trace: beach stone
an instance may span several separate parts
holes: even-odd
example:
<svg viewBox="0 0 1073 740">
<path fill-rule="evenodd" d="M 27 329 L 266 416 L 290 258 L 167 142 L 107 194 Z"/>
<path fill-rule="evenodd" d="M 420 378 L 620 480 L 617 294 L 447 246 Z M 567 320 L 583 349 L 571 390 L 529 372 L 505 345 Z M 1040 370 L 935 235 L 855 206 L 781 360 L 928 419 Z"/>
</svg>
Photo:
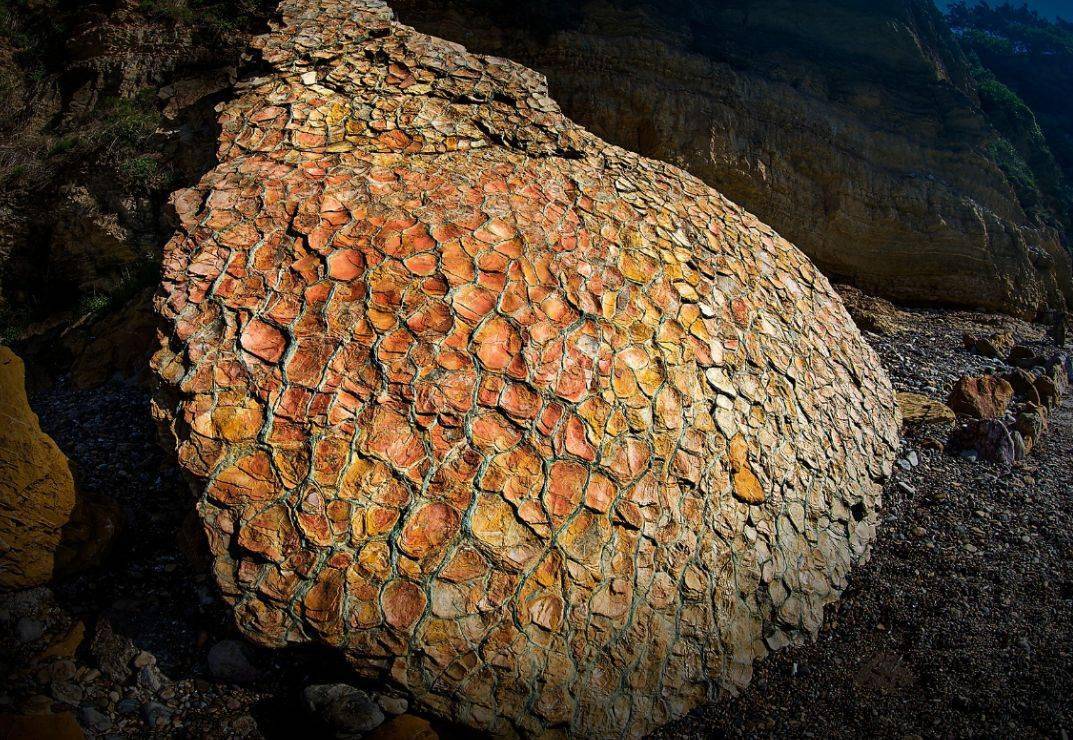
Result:
<svg viewBox="0 0 1073 740">
<path fill-rule="evenodd" d="M 376 700 L 381 709 L 387 714 L 392 715 L 400 715 L 405 713 L 409 707 L 409 704 L 405 697 L 392 694 L 377 694 Z"/>
<path fill-rule="evenodd" d="M 982 356 L 997 359 L 1003 359 L 1007 357 L 1015 345 L 1015 339 L 1011 332 L 997 332 L 985 337 L 980 337 L 967 333 L 963 336 L 964 345 L 969 351 Z"/>
<path fill-rule="evenodd" d="M 375 701 L 366 692 L 346 684 L 339 683 L 308 686 L 303 692 L 303 703 L 307 711 L 330 729 L 333 736 L 339 740 L 356 740 L 383 723 L 385 716 Z"/>
<path fill-rule="evenodd" d="M 88 706 L 80 708 L 78 716 L 81 724 L 88 727 L 98 733 L 104 733 L 111 729 L 113 724 L 112 720 L 105 714 L 93 707 Z"/>
<path fill-rule="evenodd" d="M 853 565 L 869 556 L 881 490 L 899 446 L 894 396 L 888 379 L 826 279 L 791 243 L 695 178 L 608 144 L 565 119 L 538 74 L 503 59 L 479 56 L 396 23 L 388 6 L 372 0 L 285 0 L 273 31 L 255 41 L 266 67 L 220 109 L 220 164 L 172 201 L 180 228 L 166 246 L 157 308 L 163 328 L 153 366 L 160 381 L 154 409 L 195 489 L 217 584 L 244 635 L 264 646 L 314 642 L 343 654 L 359 677 L 389 683 L 419 711 L 498 736 L 566 731 L 584 737 L 636 737 L 747 681 L 774 631 L 795 642 L 819 632 L 824 606 L 837 598 Z"/>
<path fill-rule="evenodd" d="M 1022 399 L 1027 403 L 1039 405 L 1042 403 L 1035 385 L 1037 378 L 1035 374 L 1030 371 L 1018 368 L 1002 376 L 1012 387 L 1016 397 Z"/>
<path fill-rule="evenodd" d="M 996 419 L 974 419 L 955 429 L 951 434 L 950 445 L 953 450 L 972 451 L 976 453 L 972 459 L 980 459 L 1009 465 L 1013 463 L 1017 457 L 1016 445 L 1010 431 L 1003 422 Z"/>
<path fill-rule="evenodd" d="M 869 295 L 854 287 L 845 284 L 836 286 L 853 321 L 861 331 L 871 332 L 885 336 L 892 336 L 906 330 L 901 314 L 893 304 L 886 300 Z"/>
<path fill-rule="evenodd" d="M 1060 393 L 1064 396 L 1070 390 L 1071 381 L 1068 370 L 1068 356 L 1062 354 L 1058 354 L 1048 360 L 1047 368 L 1049 375 L 1054 381 Z"/>
<path fill-rule="evenodd" d="M 1062 396 L 1061 390 L 1053 378 L 1046 375 L 1040 375 L 1034 382 L 1034 388 L 1042 405 L 1050 409 L 1054 408 L 1060 403 Z"/>
<path fill-rule="evenodd" d="M 143 707 L 143 715 L 146 723 L 152 730 L 161 730 L 171 721 L 172 713 L 167 706 L 159 702 L 153 701 L 149 701 Z"/>
<path fill-rule="evenodd" d="M 957 413 L 980 419 L 989 419 L 1002 418 L 1014 396 L 1014 390 L 1010 383 L 1000 377 L 992 375 L 985 375 L 979 377 L 963 376 L 956 381 L 948 399 L 948 406 Z"/>
<path fill-rule="evenodd" d="M 954 412 L 948 405 L 922 394 L 907 392 L 898 392 L 896 396 L 899 409 L 904 423 L 909 424 L 952 422 L 957 418 Z"/>
<path fill-rule="evenodd" d="M 1019 413 L 1016 418 L 1015 429 L 1022 435 L 1026 449 L 1026 453 L 1031 451 L 1034 446 L 1043 436 L 1047 430 L 1048 424 L 1045 414 L 1037 407 L 1029 407 Z"/>
<path fill-rule="evenodd" d="M 97 623 L 92 641 L 90 645 L 90 653 L 101 672 L 114 682 L 122 684 L 131 678 L 134 672 L 133 661 L 139 652 L 129 638 L 115 632 L 111 623 L 107 618 L 101 618 Z"/>
<path fill-rule="evenodd" d="M 1028 369 L 1038 366 L 1043 364 L 1043 359 L 1039 354 L 1036 349 L 1025 345 L 1017 345 L 1012 347 L 1006 359 L 1007 363 L 1013 366 Z"/>
<path fill-rule="evenodd" d="M 251 683 L 257 679 L 260 673 L 253 663 L 253 651 L 250 646 L 237 640 L 223 640 L 214 644 L 210 649 L 207 656 L 207 661 L 210 672 L 217 680 L 242 684 Z"/>
</svg>

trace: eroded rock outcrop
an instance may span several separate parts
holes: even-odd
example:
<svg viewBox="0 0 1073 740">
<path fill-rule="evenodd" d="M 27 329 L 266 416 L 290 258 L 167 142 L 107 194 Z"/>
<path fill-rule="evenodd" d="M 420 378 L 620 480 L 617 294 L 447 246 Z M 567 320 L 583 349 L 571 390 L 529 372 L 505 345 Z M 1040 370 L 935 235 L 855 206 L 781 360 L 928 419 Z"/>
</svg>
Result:
<svg viewBox="0 0 1073 740">
<path fill-rule="evenodd" d="M 221 110 L 221 165 L 173 199 L 182 227 L 167 246 L 158 308 L 165 324 L 154 366 L 163 381 L 156 407 L 195 486 L 218 581 L 244 633 L 266 646 L 313 641 L 336 647 L 364 675 L 389 679 L 426 709 L 495 733 L 636 736 L 749 679 L 754 659 L 818 630 L 824 605 L 836 597 L 852 564 L 869 552 L 882 480 L 890 471 L 897 435 L 891 385 L 829 285 L 804 255 L 755 218 L 687 174 L 607 144 L 565 119 L 537 74 L 506 60 L 481 57 L 403 26 L 376 0 L 285 0 L 279 29 L 257 41 L 269 69 Z"/>
<path fill-rule="evenodd" d="M 22 362 L 8 347 L 0 346 L 0 591 L 27 588 L 47 583 L 53 578 L 64 529 L 69 524 L 76 505 L 76 495 L 73 478 L 66 458 L 52 439 L 41 430 L 37 417 L 29 407 L 24 386 L 24 371 Z"/>
<path fill-rule="evenodd" d="M 24 363 L 8 347 L 0 345 L 0 591 L 26 589 L 48 583 L 56 578 L 97 565 L 107 555 L 122 519 L 120 508 L 108 497 L 78 489 L 67 458 L 51 437 L 44 432 L 27 399 Z"/>
<path fill-rule="evenodd" d="M 479 51 L 512 58 L 548 76 L 553 95 L 569 116 L 607 140 L 687 169 L 770 223 L 832 275 L 886 298 L 965 305 L 1029 316 L 1073 300 L 1069 257 L 1057 232 L 1024 212 L 1003 154 L 1003 141 L 981 110 L 967 64 L 931 0 L 796 0 L 739 0 L 703 3 L 684 0 L 554 0 L 537 4 L 476 0 L 446 3 L 433 0 L 399 0 L 401 20 Z"/>
</svg>

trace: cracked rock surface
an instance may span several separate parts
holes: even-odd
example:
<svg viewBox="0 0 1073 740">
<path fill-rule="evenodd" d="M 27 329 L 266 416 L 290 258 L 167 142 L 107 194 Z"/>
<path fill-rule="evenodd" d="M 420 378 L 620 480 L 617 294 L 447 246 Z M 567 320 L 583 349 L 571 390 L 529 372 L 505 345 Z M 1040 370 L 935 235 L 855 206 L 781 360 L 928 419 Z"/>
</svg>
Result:
<svg viewBox="0 0 1073 740">
<path fill-rule="evenodd" d="M 427 711 L 494 733 L 637 736 L 750 679 L 753 660 L 819 630 L 823 606 L 836 598 L 852 564 L 868 555 L 880 494 L 899 442 L 891 384 L 826 280 L 796 248 L 698 179 L 605 143 L 564 118 L 538 74 L 503 59 L 479 56 L 396 23 L 388 6 L 373 0 L 284 0 L 277 29 L 256 41 L 268 68 L 221 109 L 220 164 L 195 187 L 172 198 L 181 227 L 165 249 L 163 286 L 156 303 L 164 325 L 154 367 L 161 380 L 156 415 L 173 434 L 181 464 L 193 482 L 218 581 L 243 633 L 263 645 L 316 642 L 339 649 L 360 674 L 393 682 Z"/>
</svg>

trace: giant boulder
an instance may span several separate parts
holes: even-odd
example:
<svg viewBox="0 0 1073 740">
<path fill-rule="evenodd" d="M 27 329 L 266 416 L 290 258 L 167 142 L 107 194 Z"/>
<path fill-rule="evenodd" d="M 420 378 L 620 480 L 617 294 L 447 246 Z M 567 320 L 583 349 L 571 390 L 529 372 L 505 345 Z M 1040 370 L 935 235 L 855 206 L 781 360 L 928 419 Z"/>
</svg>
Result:
<svg viewBox="0 0 1073 740">
<path fill-rule="evenodd" d="M 257 41 L 267 67 L 221 109 L 220 164 L 196 186 L 173 197 L 181 228 L 167 246 L 158 308 L 164 326 L 154 364 L 161 381 L 155 408 L 195 489 L 219 585 L 245 635 L 266 646 L 316 642 L 340 650 L 360 674 L 390 681 L 430 711 L 494 733 L 536 735 L 553 728 L 581 736 L 637 736 L 750 679 L 752 662 L 772 648 L 815 634 L 853 564 L 868 555 L 882 482 L 889 473 L 898 437 L 890 383 L 824 278 L 796 247 L 690 175 L 607 144 L 565 119 L 537 74 L 503 59 L 481 57 L 401 25 L 377 0 L 285 0 L 277 29 Z"/>
</svg>

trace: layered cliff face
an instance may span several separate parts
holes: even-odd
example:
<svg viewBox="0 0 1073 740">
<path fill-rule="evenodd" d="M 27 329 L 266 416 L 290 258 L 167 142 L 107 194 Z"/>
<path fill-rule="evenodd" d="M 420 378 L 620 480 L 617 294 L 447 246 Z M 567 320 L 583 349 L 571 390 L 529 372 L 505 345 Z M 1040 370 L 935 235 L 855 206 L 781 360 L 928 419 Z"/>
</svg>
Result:
<svg viewBox="0 0 1073 740">
<path fill-rule="evenodd" d="M 316 642 L 339 650 L 364 675 L 391 680 L 428 711 L 503 736 L 635 737 L 748 680 L 756 657 L 818 631 L 824 605 L 838 596 L 851 566 L 870 550 L 882 480 L 889 475 L 898 440 L 891 385 L 829 284 L 806 257 L 767 226 L 687 173 L 605 143 L 565 118 L 537 74 L 510 61 L 482 57 L 404 26 L 377 0 L 285 0 L 277 30 L 257 40 L 268 67 L 221 110 L 221 164 L 173 200 L 182 227 L 165 248 L 161 346 L 153 362 L 162 384 L 156 408 L 194 485 L 219 585 L 245 634 L 264 645 Z"/>
<path fill-rule="evenodd" d="M 402 21 L 485 52 L 513 58 L 547 75 L 552 93 L 571 117 L 608 140 L 687 169 L 762 217 L 811 256 L 826 272 L 887 297 L 981 307 L 1030 316 L 1073 299 L 1069 259 L 1055 230 L 1037 225 L 1025 215 L 994 151 L 998 137 L 979 109 L 965 62 L 929 0 L 876 3 L 859 0 L 744 0 L 710 3 L 609 0 L 575 3 L 506 4 L 483 0 L 449 3 L 403 0 L 397 8 Z"/>
<path fill-rule="evenodd" d="M 74 3 L 45 0 L 38 2 L 7 2 L 0 7 L 0 86 L 6 103 L 0 113 L 0 318 L 0 340 L 21 342 L 20 351 L 28 351 L 27 340 L 47 346 L 26 356 L 32 369 L 40 369 L 42 355 L 58 359 L 66 339 L 89 328 L 87 318 L 110 313 L 159 280 L 160 247 L 171 228 L 165 207 L 168 194 L 180 185 L 192 183 L 214 163 L 216 96 L 230 86 L 250 36 L 263 27 L 263 15 L 275 8 L 273 2 L 214 0 L 198 2 L 196 12 L 181 2 L 142 2 L 138 0 Z"/>
</svg>

